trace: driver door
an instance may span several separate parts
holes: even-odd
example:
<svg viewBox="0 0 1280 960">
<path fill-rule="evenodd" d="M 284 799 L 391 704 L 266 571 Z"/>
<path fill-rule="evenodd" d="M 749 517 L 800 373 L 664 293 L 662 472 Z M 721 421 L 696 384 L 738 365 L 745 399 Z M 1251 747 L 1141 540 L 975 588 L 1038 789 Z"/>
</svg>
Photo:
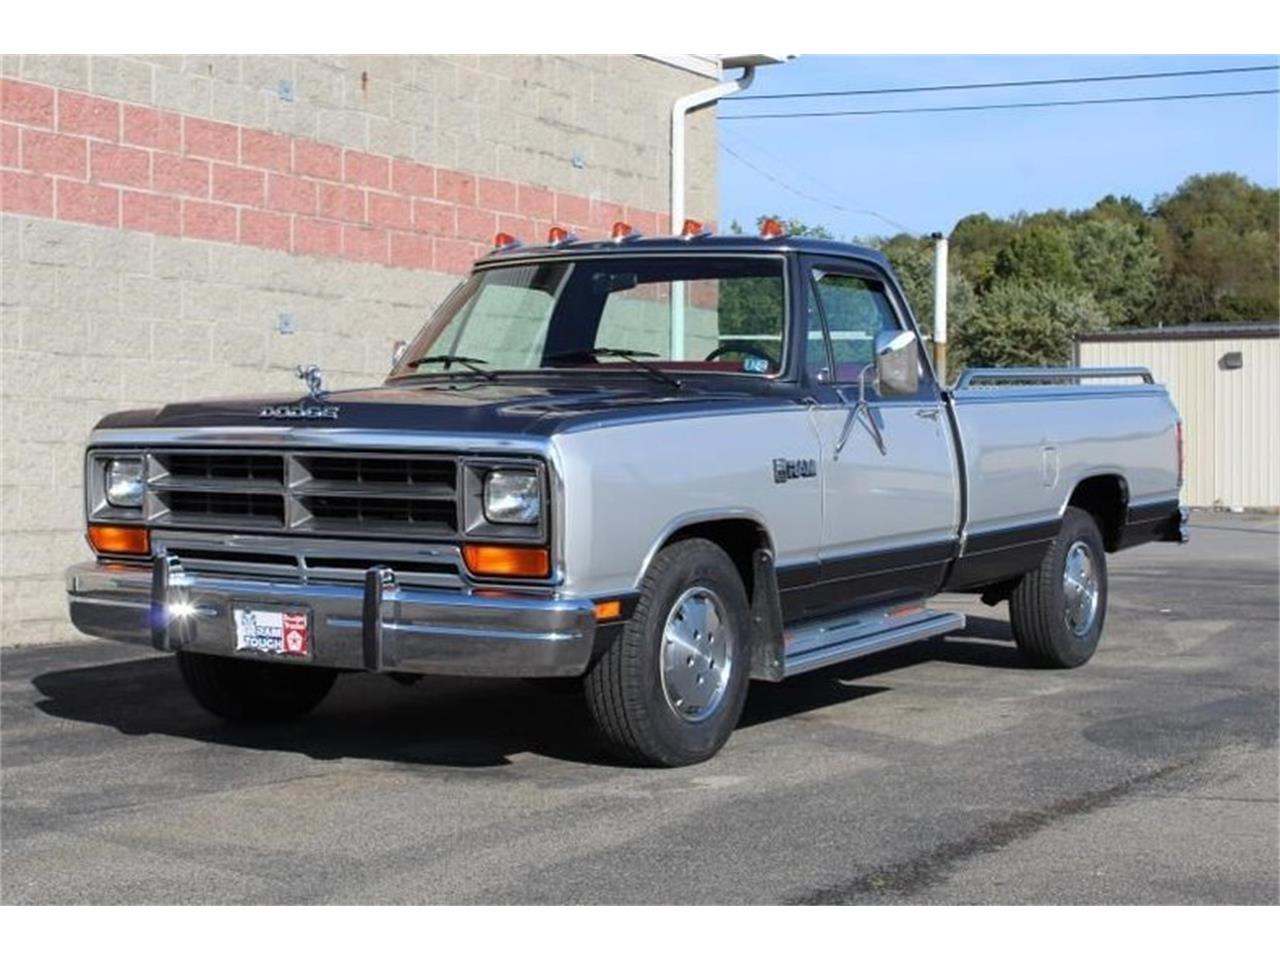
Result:
<svg viewBox="0 0 1280 960">
<path fill-rule="evenodd" d="M 947 416 L 937 384 L 921 353 L 919 387 L 913 395 L 882 396 L 875 375 L 874 343 L 878 333 L 913 329 L 886 278 L 869 264 L 812 260 L 804 264 L 808 325 L 806 362 L 817 405 L 812 410 L 822 449 L 822 532 L 818 581 L 807 593 L 806 618 L 886 603 L 922 599 L 936 592 L 955 549 L 959 518 L 957 469 Z"/>
</svg>

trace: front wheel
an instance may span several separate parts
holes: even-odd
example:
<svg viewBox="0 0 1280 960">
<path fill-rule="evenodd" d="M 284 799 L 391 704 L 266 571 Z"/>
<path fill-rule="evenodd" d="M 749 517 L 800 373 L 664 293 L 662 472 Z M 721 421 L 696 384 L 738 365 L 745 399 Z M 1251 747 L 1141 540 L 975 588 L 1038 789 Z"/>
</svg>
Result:
<svg viewBox="0 0 1280 960">
<path fill-rule="evenodd" d="M 1084 664 L 1093 656 L 1098 644 L 1105 619 L 1107 600 L 1107 574 L 1105 548 L 1096 521 L 1088 512 L 1068 506 L 1058 535 L 1037 569 L 1025 574 L 1010 597 L 1011 626 L 1019 648 L 1034 665 L 1047 668 L 1071 668 Z"/>
<path fill-rule="evenodd" d="M 188 689 L 200 705 L 215 715 L 228 720 L 246 722 L 274 722 L 294 719 L 310 711 L 324 699 L 336 679 L 337 671 L 327 668 L 291 665 L 178 651 L 176 655 L 179 672 Z"/>
<path fill-rule="evenodd" d="M 618 641 L 603 654 L 586 676 L 587 701 L 594 719 L 613 751 L 627 759 L 657 766 L 677 766 L 701 762 L 717 753 L 735 728 L 745 701 L 751 662 L 748 605 L 745 589 L 735 566 L 722 548 L 704 539 L 689 539 L 660 550 L 647 571 L 635 612 Z"/>
</svg>

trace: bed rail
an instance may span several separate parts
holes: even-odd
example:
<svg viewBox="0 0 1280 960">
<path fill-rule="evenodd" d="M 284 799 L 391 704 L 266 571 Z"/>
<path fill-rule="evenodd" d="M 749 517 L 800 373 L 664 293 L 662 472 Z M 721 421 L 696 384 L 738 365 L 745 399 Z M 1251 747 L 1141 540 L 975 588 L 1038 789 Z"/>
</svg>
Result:
<svg viewBox="0 0 1280 960">
<path fill-rule="evenodd" d="M 1055 384 L 1100 379 L 1138 379 L 1147 384 L 1153 384 L 1154 380 L 1150 371 L 1144 367 L 1012 367 L 1008 368 L 974 368 L 963 371 L 953 387 L 958 390 L 977 386 L 994 387 L 1005 385 L 1024 385 L 1029 382 Z"/>
</svg>

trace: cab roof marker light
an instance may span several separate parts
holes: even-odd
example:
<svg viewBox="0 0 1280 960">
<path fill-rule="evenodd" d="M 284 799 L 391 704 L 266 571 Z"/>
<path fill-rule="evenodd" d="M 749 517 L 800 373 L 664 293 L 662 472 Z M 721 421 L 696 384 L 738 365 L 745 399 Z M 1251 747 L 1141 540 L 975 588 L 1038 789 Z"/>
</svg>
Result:
<svg viewBox="0 0 1280 960">
<path fill-rule="evenodd" d="M 509 250 L 521 246 L 521 241 L 516 237 L 510 234 L 503 232 L 498 232 L 493 239 L 493 250 L 498 251 Z"/>
<path fill-rule="evenodd" d="M 565 228 L 557 225 L 549 228 L 547 240 L 549 246 L 555 247 L 570 243 L 577 242 L 577 236 Z"/>
<path fill-rule="evenodd" d="M 613 242 L 620 243 L 630 240 L 638 239 L 642 236 L 629 224 L 622 221 L 618 221 L 613 224 L 610 235 Z"/>
<path fill-rule="evenodd" d="M 682 229 L 679 235 L 680 239 L 689 240 L 710 236 L 711 231 L 705 228 L 703 224 L 699 221 L 691 219 L 686 219 L 683 224 Z"/>
<path fill-rule="evenodd" d="M 771 218 L 765 218 L 761 224 L 759 234 L 762 239 L 779 239 L 787 236 L 787 231 L 785 225 L 777 219 Z"/>
</svg>

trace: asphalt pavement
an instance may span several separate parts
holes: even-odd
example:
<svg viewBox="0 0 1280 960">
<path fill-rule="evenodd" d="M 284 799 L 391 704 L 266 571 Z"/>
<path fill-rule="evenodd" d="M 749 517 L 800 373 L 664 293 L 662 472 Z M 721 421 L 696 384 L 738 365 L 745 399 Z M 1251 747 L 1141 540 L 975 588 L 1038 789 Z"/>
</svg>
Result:
<svg viewBox="0 0 1280 960">
<path fill-rule="evenodd" d="M 1028 669 L 1011 642 L 1005 606 L 985 608 L 975 598 L 946 596 L 935 604 L 971 615 L 965 632 L 773 685 L 754 684 L 741 727 L 718 758 L 694 768 L 646 770 L 617 766 L 600 751 L 581 701 L 518 682 L 427 679 L 410 688 L 378 676 L 347 676 L 310 719 L 278 727 L 239 729 L 204 714 L 186 695 L 170 658 L 107 642 L 0 650 L 0 901 L 22 903 L 1280 903 L 1280 807 L 1278 801 L 1280 526 L 1275 516 L 1196 515 L 1190 546 L 1153 545 L 1111 556 L 1111 604 L 1102 646 L 1091 664 L 1067 673 Z"/>
</svg>

